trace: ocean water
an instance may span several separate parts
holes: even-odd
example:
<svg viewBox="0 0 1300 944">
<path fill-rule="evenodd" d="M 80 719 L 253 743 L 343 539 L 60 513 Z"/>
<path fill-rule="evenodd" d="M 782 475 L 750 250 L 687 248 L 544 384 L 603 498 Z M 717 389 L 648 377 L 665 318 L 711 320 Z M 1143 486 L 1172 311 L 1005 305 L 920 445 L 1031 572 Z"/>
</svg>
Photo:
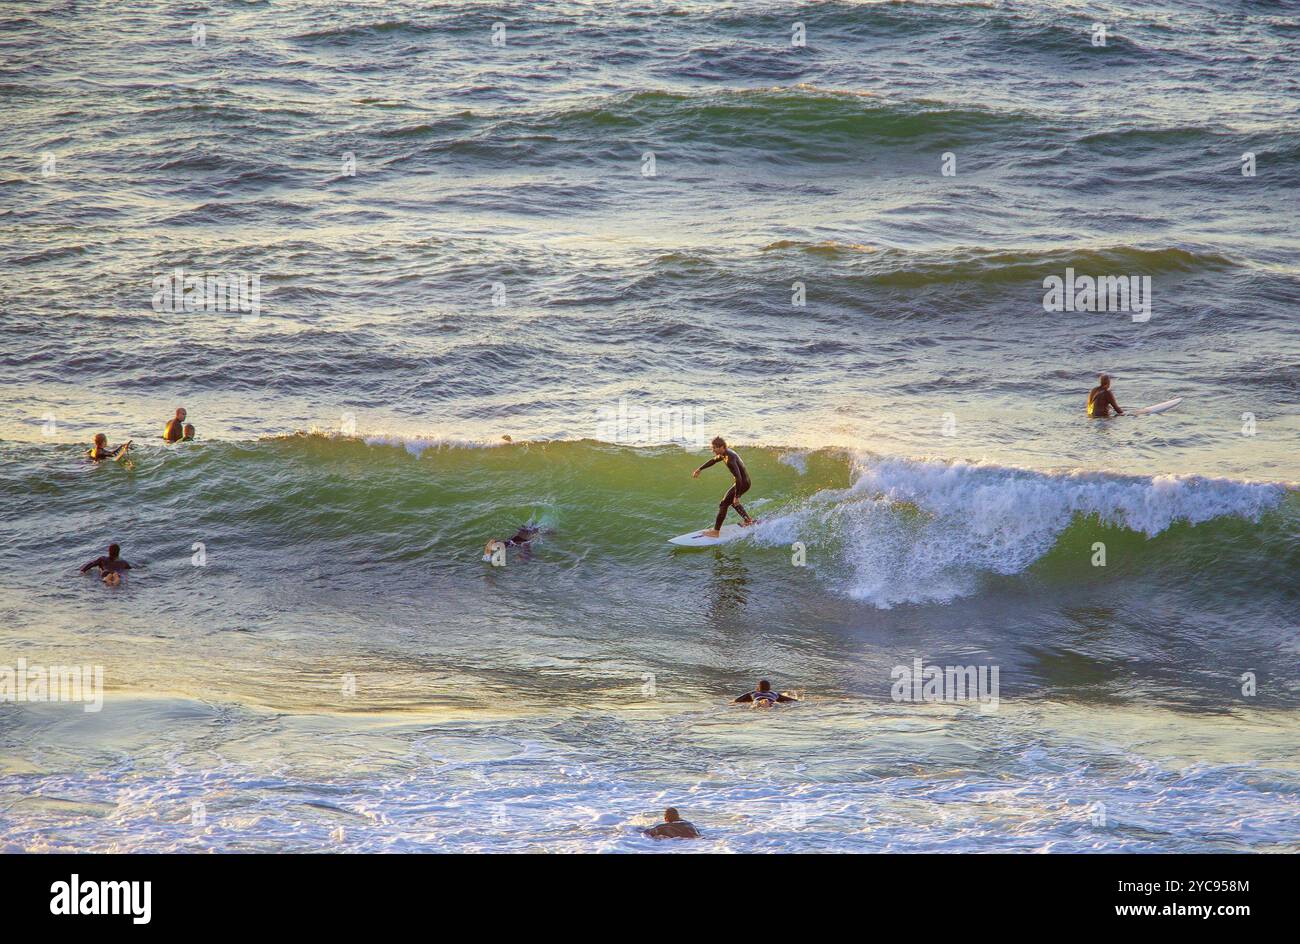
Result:
<svg viewBox="0 0 1300 944">
<path fill-rule="evenodd" d="M 37 698 L 0 703 L 0 851 L 1300 851 L 1300 408 L 1299 6 L 1291 3 L 193 3 L 31 2 L 0 10 L 0 573 L 0 697 L 7 667 L 99 666 L 103 710 Z M 718 433 L 740 451 L 755 482 L 744 503 L 762 521 L 745 540 L 704 552 L 673 551 L 666 538 L 709 523 L 728 481 L 719 467 L 690 478 Z M 258 313 L 156 310 L 154 277 L 175 271 L 258 275 Z M 1151 278 L 1150 314 L 1044 310 L 1044 278 L 1077 274 Z M 995 701 L 896 700 L 895 670 L 915 663 L 997 669 Z M 1168 414 L 1088 422 L 1083 398 L 1103 370 L 1125 409 L 1184 397 Z M 484 564 L 483 544 L 530 522 L 545 529 L 530 557 Z M 638 833 L 671 804 L 703 830 L 702 842 L 654 843 Z M 76 574 L 112 540 L 136 567 L 119 589 Z M 805 701 L 767 712 L 728 706 L 761 675 Z M 88 464 L 80 455 L 96 432 L 137 442 L 129 463 Z M 171 448 L 157 438 L 176 405 L 187 407 L 199 439 Z"/>
</svg>

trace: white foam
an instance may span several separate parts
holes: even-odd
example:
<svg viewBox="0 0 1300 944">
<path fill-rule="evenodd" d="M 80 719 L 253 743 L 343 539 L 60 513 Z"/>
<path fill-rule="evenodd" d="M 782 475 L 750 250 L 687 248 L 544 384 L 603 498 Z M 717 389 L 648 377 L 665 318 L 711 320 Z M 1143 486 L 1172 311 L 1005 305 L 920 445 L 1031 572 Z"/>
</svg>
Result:
<svg viewBox="0 0 1300 944">
<path fill-rule="evenodd" d="M 1178 522 L 1197 524 L 1226 515 L 1253 520 L 1278 505 L 1287 492 L 1284 485 L 1190 476 L 1125 476 L 1099 472 L 1046 473 L 992 464 L 858 455 L 854 463 L 855 479 L 850 489 L 820 493 L 797 510 L 765 523 L 755 537 L 764 543 L 816 542 L 816 537 L 829 533 L 842 543 L 843 564 L 849 572 L 846 593 L 884 608 L 903 603 L 945 602 L 974 592 L 982 574 L 1019 574 L 1048 552 L 1077 516 L 1095 516 L 1100 522 L 1153 537 Z"/>
</svg>

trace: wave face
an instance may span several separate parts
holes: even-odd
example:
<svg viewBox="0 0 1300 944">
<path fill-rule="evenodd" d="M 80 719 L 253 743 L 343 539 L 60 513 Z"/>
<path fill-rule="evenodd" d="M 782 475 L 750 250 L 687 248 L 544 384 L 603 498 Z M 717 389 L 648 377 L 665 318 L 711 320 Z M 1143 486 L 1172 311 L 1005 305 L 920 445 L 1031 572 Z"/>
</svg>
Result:
<svg viewBox="0 0 1300 944">
<path fill-rule="evenodd" d="M 1089 569 L 1111 565 L 1093 563 L 1097 539 L 1120 555 L 1134 550 L 1142 539 L 1166 538 L 1144 553 L 1156 572 L 1165 573 L 1170 557 L 1201 561 L 1228 556 L 1246 525 L 1280 510 L 1288 494 L 1285 486 L 1179 476 L 1143 477 L 1081 472 L 1056 475 L 972 463 L 873 457 L 855 461 L 857 478 L 843 493 L 814 495 L 800 510 L 781 517 L 771 526 L 783 539 L 797 540 L 800 534 L 834 534 L 843 542 L 839 570 L 851 574 L 842 584 L 852 596 L 883 607 L 904 603 L 945 602 L 974 593 L 987 575 L 1024 575 L 1033 571 L 1059 579 L 1080 579 Z M 1293 543 L 1283 538 L 1274 549 L 1288 556 L 1294 549 Z"/>
<path fill-rule="evenodd" d="M 109 689 L 104 713 L 71 717 L 57 706 L 0 705 L 0 850 L 638 849 L 647 808 L 688 801 L 716 850 L 1079 851 L 1295 851 L 1297 499 L 1280 484 L 1300 482 L 1300 251 L 1295 236 L 1297 18 L 1285 8 L 1146 0 L 1108 9 L 1105 46 L 1078 2 L 703 2 L 245 2 L 223 5 L 194 46 L 194 13 L 133 0 L 34 1 L 0 15 L 0 229 L 0 441 L 0 658 L 102 663 Z M 688 477 L 705 455 L 635 429 L 608 435 L 601 418 L 625 408 L 693 416 L 695 441 L 724 434 L 751 464 L 757 531 L 719 552 L 673 553 L 664 539 L 708 524 L 727 482 L 719 469 Z M 914 661 L 1001 667 L 1004 714 L 893 702 L 890 671 Z M 175 271 L 260 277 L 260 313 L 155 311 L 151 280 Z M 1045 309 L 1045 279 L 1077 275 L 1151 278 L 1151 314 Z M 722 704 L 761 676 L 808 692 L 812 710 L 757 718 Z M 1104 370 L 1125 409 L 1182 396 L 1178 410 L 1149 418 L 1087 422 L 1083 397 Z M 532 558 L 491 569 L 480 551 L 528 521 L 547 529 Z M 114 539 L 137 568 L 121 593 L 75 573 Z M 133 466 L 88 467 L 79 456 L 96 432 L 138 443 Z M 201 438 L 180 450 L 157 445 L 163 420 L 185 405 Z M 1097 832 L 1086 811 L 1102 802 L 1122 828 Z M 209 828 L 189 823 L 189 801 L 208 804 Z"/>
<path fill-rule="evenodd" d="M 410 561 L 423 559 L 452 578 L 478 571 L 477 547 L 530 521 L 552 532 L 545 544 L 561 556 L 592 554 L 646 574 L 661 572 L 667 537 L 707 525 L 729 480 L 723 473 L 692 482 L 688 474 L 702 453 L 674 447 L 636 448 L 591 441 L 478 444 L 380 434 L 358 438 L 312 434 L 241 444 L 199 444 L 181 453 L 154 446 L 137 447 L 131 472 L 115 468 L 69 471 L 37 466 L 5 488 L 5 498 L 33 517 L 89 506 L 106 514 L 119 504 L 122 486 L 141 507 L 191 507 L 196 526 L 211 527 L 248 548 L 326 559 L 344 550 L 381 580 L 399 582 Z M 1191 476 L 1136 476 L 1097 472 L 1046 473 L 985 463 L 881 456 L 847 449 L 743 448 L 755 485 L 745 501 L 763 521 L 742 546 L 761 560 L 780 560 L 795 541 L 808 547 L 823 588 L 875 606 L 944 603 L 981 593 L 990 578 L 1013 577 L 1062 584 L 1102 580 L 1115 570 L 1147 580 L 1197 581 L 1206 562 L 1215 561 L 1241 585 L 1286 587 L 1295 559 L 1295 499 L 1287 485 Z M 37 526 L 11 552 L 18 555 L 52 549 L 61 542 Z M 114 482 L 98 499 L 86 495 L 87 482 L 107 483 Z M 1093 563 L 1096 541 L 1106 544 L 1106 564 Z M 60 448 L 59 464 L 76 454 Z"/>
<path fill-rule="evenodd" d="M 6 712 L 0 790 L 10 812 L 0 843 L 7 851 L 112 850 L 421 851 L 638 850 L 648 796 L 684 797 L 713 850 L 1295 851 L 1294 684 L 1268 667 L 1293 664 L 1300 507 L 1285 485 L 1199 477 L 1066 473 L 829 449 L 740 447 L 756 484 L 745 504 L 763 520 L 747 540 L 702 553 L 672 551 L 665 538 L 705 524 L 727 481 L 717 468 L 691 479 L 701 451 L 580 441 L 477 444 L 379 434 L 352 438 L 320 435 L 140 448 L 134 466 L 78 467 L 73 446 L 7 445 L 0 448 L 0 500 L 9 511 L 0 648 L 42 665 L 93 654 L 110 685 L 102 715 L 63 706 L 19 705 Z M 921 658 L 929 665 L 997 665 L 1002 703 L 997 712 L 891 701 L 891 671 Z M 759 674 L 805 691 L 811 703 L 767 720 L 720 705 Z M 125 593 L 74 574 L 110 538 L 135 566 Z M 483 543 L 529 521 L 545 529 L 531 554 L 494 569 L 480 559 Z M 1252 817 L 1250 836 L 1206 839 L 1203 823 L 1225 807 Z M 1225 713 L 1224 695 L 1252 665 L 1261 677 L 1258 693 Z M 1098 834 L 1090 824 L 1097 805 L 1137 829 Z M 914 818 L 917 797 L 951 808 L 942 825 Z M 987 811 L 1012 780 L 1017 801 L 990 823 Z M 755 723 L 769 742 L 760 763 L 752 752 Z M 196 827 L 187 812 L 197 800 L 209 819 Z"/>
</svg>

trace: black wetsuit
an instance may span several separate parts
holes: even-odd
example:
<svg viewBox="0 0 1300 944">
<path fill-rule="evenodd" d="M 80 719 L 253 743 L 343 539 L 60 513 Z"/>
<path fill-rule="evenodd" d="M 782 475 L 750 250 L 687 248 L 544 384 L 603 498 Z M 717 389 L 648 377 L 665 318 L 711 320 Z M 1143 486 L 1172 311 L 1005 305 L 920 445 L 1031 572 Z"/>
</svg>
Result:
<svg viewBox="0 0 1300 944">
<path fill-rule="evenodd" d="M 735 451 L 727 449 L 722 457 L 716 456 L 702 465 L 697 471 L 702 471 L 721 461 L 725 462 L 734 479 L 733 485 L 728 491 L 720 503 L 714 526 L 714 531 L 721 528 L 729 507 L 734 507 L 747 522 L 751 518 L 739 503 L 739 498 L 750 489 L 751 483 L 746 469 L 742 461 Z"/>
<path fill-rule="evenodd" d="M 102 574 L 114 572 L 122 572 L 131 569 L 131 565 L 120 558 L 111 558 L 106 556 L 102 556 L 86 564 L 80 569 L 80 573 L 84 574 L 93 567 L 98 567 Z"/>
<path fill-rule="evenodd" d="M 794 702 L 798 700 L 771 690 L 765 691 L 761 691 L 755 690 L 740 696 L 734 699 L 733 703 L 765 702 L 769 704 Z"/>
<path fill-rule="evenodd" d="M 529 543 L 539 532 L 541 528 L 534 526 L 522 526 L 511 538 L 504 542 L 507 547 L 523 546 Z"/>
<path fill-rule="evenodd" d="M 690 822 L 683 820 L 678 820 L 673 822 L 665 822 L 644 830 L 645 834 L 653 838 L 700 838 L 700 833 Z"/>
<path fill-rule="evenodd" d="M 101 450 L 99 446 L 94 446 L 87 452 L 87 456 L 93 461 L 101 461 L 108 458 L 117 458 L 126 447 L 125 443 L 113 449 L 105 448 Z"/>
<path fill-rule="evenodd" d="M 526 561 L 531 559 L 531 541 L 541 533 L 541 527 L 525 525 L 519 528 L 517 532 L 509 539 L 503 542 L 506 548 L 518 548 L 518 559 Z"/>
</svg>

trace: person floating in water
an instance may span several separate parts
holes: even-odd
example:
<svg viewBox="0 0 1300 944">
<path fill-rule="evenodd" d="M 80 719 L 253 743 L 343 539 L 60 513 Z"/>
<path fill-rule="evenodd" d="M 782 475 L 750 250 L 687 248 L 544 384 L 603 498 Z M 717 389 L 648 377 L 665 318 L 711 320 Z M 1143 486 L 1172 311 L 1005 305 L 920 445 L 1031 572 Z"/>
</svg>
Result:
<svg viewBox="0 0 1300 944">
<path fill-rule="evenodd" d="M 106 434 L 100 433 L 94 437 L 94 445 L 86 453 L 87 457 L 96 462 L 111 458 L 116 458 L 125 451 L 130 449 L 132 441 L 128 440 L 114 448 L 109 448 Z"/>
<path fill-rule="evenodd" d="M 712 440 L 713 458 L 692 472 L 692 478 L 698 478 L 701 472 L 720 461 L 724 462 L 733 476 L 733 484 L 720 503 L 713 527 L 700 533 L 707 537 L 718 537 L 729 508 L 734 508 L 744 519 L 743 526 L 753 525 L 755 521 L 744 509 L 739 500 L 751 487 L 751 482 L 744 464 L 735 451 L 728 448 L 725 440 L 719 436 Z"/>
<path fill-rule="evenodd" d="M 484 548 L 483 560 L 491 563 L 499 552 L 503 557 L 499 558 L 504 562 L 505 548 L 519 548 L 521 559 L 526 560 L 530 557 L 531 549 L 531 542 L 542 532 L 539 526 L 526 525 L 521 527 L 511 538 L 504 541 L 497 539 L 488 540 Z"/>
<path fill-rule="evenodd" d="M 767 707 L 779 703 L 798 702 L 798 698 L 786 694 L 772 691 L 770 681 L 766 679 L 760 679 L 757 684 L 757 688 L 734 699 L 732 704 L 751 703 L 756 707 L 761 706 Z"/>
<path fill-rule="evenodd" d="M 671 838 L 701 838 L 701 834 L 693 824 L 682 819 L 676 808 L 670 807 L 665 810 L 664 817 L 664 822 L 643 830 L 644 834 L 654 839 Z"/>
<path fill-rule="evenodd" d="M 187 437 L 186 429 L 192 430 L 192 426 L 187 427 L 186 423 L 187 411 L 183 408 L 178 408 L 173 419 L 168 421 L 165 425 L 162 439 L 169 443 L 174 443 L 187 438 L 193 439 L 192 432 Z"/>
<path fill-rule="evenodd" d="M 187 422 L 183 428 L 183 434 L 182 441 L 192 441 L 195 437 L 195 427 Z"/>
<path fill-rule="evenodd" d="M 101 556 L 87 563 L 80 568 L 80 573 L 84 574 L 93 568 L 99 567 L 101 579 L 106 583 L 113 585 L 119 584 L 126 571 L 132 569 L 131 565 L 120 557 L 120 544 L 114 543 L 109 545 L 107 556 Z"/>
<path fill-rule="evenodd" d="M 1124 411 L 1119 406 L 1113 393 L 1110 389 L 1110 376 L 1102 372 L 1098 379 L 1098 385 L 1089 392 L 1087 403 L 1087 417 L 1092 418 L 1109 418 L 1112 407 L 1117 415 L 1124 415 Z"/>
</svg>

